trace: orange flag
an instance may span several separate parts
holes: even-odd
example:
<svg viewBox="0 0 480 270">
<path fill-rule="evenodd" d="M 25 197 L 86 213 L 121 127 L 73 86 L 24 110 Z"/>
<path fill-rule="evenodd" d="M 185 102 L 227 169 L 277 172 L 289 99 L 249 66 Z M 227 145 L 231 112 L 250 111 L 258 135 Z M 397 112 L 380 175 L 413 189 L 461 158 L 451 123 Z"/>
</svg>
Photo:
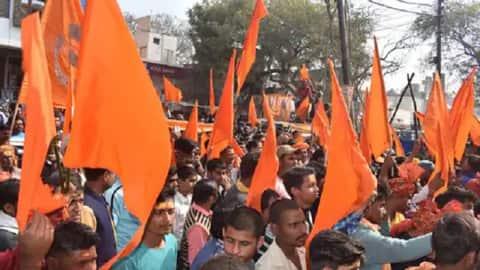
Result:
<svg viewBox="0 0 480 270">
<path fill-rule="evenodd" d="M 464 81 L 454 100 L 452 107 L 449 114 L 450 120 L 450 128 L 452 135 L 455 158 L 458 162 L 462 159 L 468 137 L 474 121 L 474 83 L 476 71 L 475 67 Z"/>
<path fill-rule="evenodd" d="M 54 105 L 64 107 L 68 104 L 73 102 L 68 100 L 72 94 L 75 83 L 74 79 L 77 69 L 77 63 L 83 17 L 83 13 L 79 1 L 60 1 L 47 1 L 42 16 L 42 22 L 46 53 L 48 61 L 48 67 L 52 88 L 52 97 Z"/>
<path fill-rule="evenodd" d="M 342 160 L 344 162 L 328 162 L 324 187 L 313 229 L 307 241 L 307 247 L 314 236 L 322 230 L 329 229 L 340 220 L 359 208 L 368 201 L 376 188 L 376 178 L 372 173 L 360 150 L 357 139 L 348 115 L 348 110 L 337 78 L 334 69 L 333 62 L 329 60 L 332 100 L 331 135 L 328 146 L 329 156 L 329 160 L 334 161 Z"/>
<path fill-rule="evenodd" d="M 258 120 L 256 112 L 255 104 L 253 96 L 250 98 L 249 107 L 248 117 L 249 123 L 250 123 L 252 127 L 254 127 L 258 124 Z"/>
<path fill-rule="evenodd" d="M 118 258 L 126 255 L 140 243 L 144 227 L 157 197 L 163 188 L 169 167 L 172 153 L 169 130 L 161 102 L 140 58 L 136 45 L 115 0 L 103 0 L 99 1 L 89 1 L 86 10 L 82 33 L 82 41 L 79 62 L 77 85 L 76 110 L 72 123 L 71 138 L 64 160 L 65 165 L 71 168 L 80 168 L 84 167 L 109 169 L 119 176 L 124 187 L 125 201 L 128 210 L 139 219 L 141 225 L 132 238 L 131 242 L 114 258 L 101 269 L 109 269 Z M 130 128 L 136 132 L 125 132 L 125 123 L 129 123 Z M 123 117 L 118 117 L 121 112 Z M 160 149 L 162 154 L 157 154 Z"/>
<path fill-rule="evenodd" d="M 247 205 L 261 211 L 260 203 L 262 194 L 267 188 L 275 189 L 276 179 L 279 166 L 279 162 L 276 153 L 277 146 L 275 124 L 266 96 L 263 94 L 263 108 L 268 124 L 264 145 L 256 168 L 252 180 L 247 197 L 246 204 Z"/>
<path fill-rule="evenodd" d="M 247 31 L 243 46 L 242 52 L 237 70 L 237 95 L 239 95 L 241 89 L 245 81 L 250 70 L 256 59 L 256 51 L 257 43 L 261 20 L 269 14 L 264 4 L 263 0 L 256 0 L 256 4 L 251 19 L 250 25 Z"/>
<path fill-rule="evenodd" d="M 201 157 L 202 157 L 207 154 L 207 149 L 206 145 L 205 145 L 209 138 L 207 133 L 203 131 L 202 132 L 200 138 L 200 153 Z"/>
<path fill-rule="evenodd" d="M 328 139 L 330 135 L 330 122 L 327 115 L 325 111 L 324 105 L 322 100 L 320 99 L 317 103 L 314 117 L 312 120 L 312 133 L 316 136 L 318 137 L 319 144 L 325 148 L 327 145 Z"/>
<path fill-rule="evenodd" d="M 390 132 L 392 135 L 392 141 L 394 142 L 395 150 L 396 155 L 399 156 L 405 157 L 405 152 L 402 145 L 399 137 L 395 130 L 390 125 Z"/>
<path fill-rule="evenodd" d="M 470 133 L 470 137 L 474 145 L 479 146 L 480 146 L 480 121 L 474 114 L 474 119 Z"/>
<path fill-rule="evenodd" d="M 360 148 L 368 164 L 371 164 L 372 160 L 372 153 L 370 145 L 368 139 L 368 131 L 367 133 L 368 125 L 368 113 L 367 109 L 369 101 L 369 90 L 365 91 L 364 106 L 360 136 Z"/>
<path fill-rule="evenodd" d="M 451 166 L 450 156 L 449 158 L 450 153 L 447 152 L 446 146 L 449 146 L 449 143 L 447 143 L 446 138 L 442 133 L 441 128 L 441 124 L 437 121 L 437 128 L 436 138 L 438 143 L 439 149 L 435 156 L 435 169 L 429 181 L 433 180 L 435 175 L 440 172 L 441 179 L 445 181 L 442 188 L 436 192 L 435 196 L 442 193 L 447 190 L 449 177 L 450 172 L 455 168 Z"/>
<path fill-rule="evenodd" d="M 188 124 L 187 125 L 183 135 L 184 137 L 189 139 L 198 143 L 198 101 L 195 101 L 195 103 L 190 115 Z"/>
<path fill-rule="evenodd" d="M 305 64 L 303 64 L 300 70 L 299 74 L 300 80 L 306 81 L 310 80 L 309 70 L 308 69 Z"/>
<path fill-rule="evenodd" d="M 432 155 L 437 156 L 441 148 L 443 148 L 449 162 L 450 169 L 454 169 L 454 157 L 452 137 L 451 136 L 449 122 L 449 115 L 446 102 L 439 75 L 435 73 L 435 78 L 427 105 L 426 111 L 424 115 L 424 119 L 420 121 L 424 132 L 425 142 L 427 147 Z M 440 132 L 442 139 L 445 143 L 445 145 L 440 145 L 441 143 L 436 133 Z M 440 126 L 440 130 L 438 130 L 437 126 Z"/>
<path fill-rule="evenodd" d="M 215 93 L 213 79 L 213 69 L 210 69 L 209 76 L 209 86 L 210 84 L 209 91 L 209 106 L 211 115 L 214 115 L 216 110 L 215 101 Z"/>
<path fill-rule="evenodd" d="M 310 100 L 308 96 L 306 96 L 301 102 L 296 110 L 296 114 L 299 119 L 305 123 L 308 117 L 308 116 L 310 104 Z"/>
<path fill-rule="evenodd" d="M 244 150 L 241 147 L 238 143 L 236 139 L 234 137 L 233 140 L 231 143 L 232 149 L 233 147 L 234 152 L 238 157 L 242 158 L 245 154 Z"/>
<path fill-rule="evenodd" d="M 384 82 L 376 38 L 374 38 L 374 52 L 372 68 L 372 74 L 370 90 L 368 97 L 369 100 L 366 108 L 368 120 L 367 121 L 367 139 L 371 148 L 372 153 L 376 158 L 380 156 L 391 147 L 391 135 L 389 132 L 389 127 L 387 107 L 388 106 Z"/>
<path fill-rule="evenodd" d="M 169 102 L 173 102 L 177 103 L 181 101 L 183 97 L 182 92 L 179 88 L 178 88 L 169 80 L 164 76 L 163 78 L 164 86 L 165 100 Z"/>
<path fill-rule="evenodd" d="M 232 56 L 231 56 L 229 65 L 219 106 L 216 115 L 212 133 L 209 143 L 208 151 L 209 155 L 209 158 L 218 158 L 222 150 L 232 143 L 234 136 L 233 132 L 234 118 L 234 103 L 233 99 L 234 79 L 234 70 L 235 66 L 236 50 L 234 50 Z"/>
<path fill-rule="evenodd" d="M 21 173 L 21 178 L 17 217 L 21 232 L 25 229 L 28 217 L 32 210 L 40 211 L 46 214 L 62 207 L 66 205 L 66 201 L 61 197 L 54 197 L 50 188 L 42 182 L 41 174 L 49 148 L 50 143 L 56 134 L 50 78 L 48 75 L 48 66 L 38 12 L 24 18 L 22 22 L 22 32 L 23 66 L 27 76 L 28 84 L 24 90 L 26 109 L 26 130 L 23 160 L 23 169 Z"/>
</svg>

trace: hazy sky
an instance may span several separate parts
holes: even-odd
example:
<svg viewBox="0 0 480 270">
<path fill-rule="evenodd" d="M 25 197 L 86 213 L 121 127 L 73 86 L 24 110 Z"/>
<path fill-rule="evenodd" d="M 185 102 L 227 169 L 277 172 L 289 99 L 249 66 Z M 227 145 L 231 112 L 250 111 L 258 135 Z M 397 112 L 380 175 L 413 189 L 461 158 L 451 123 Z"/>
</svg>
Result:
<svg viewBox="0 0 480 270">
<path fill-rule="evenodd" d="M 371 3 L 367 0 L 348 0 L 355 5 L 368 7 L 375 15 L 375 29 L 374 33 L 377 37 L 381 51 L 384 46 L 401 38 L 408 30 L 409 26 L 416 16 L 412 14 L 397 11 L 382 7 Z M 188 9 L 201 0 L 118 0 L 123 11 L 127 11 L 133 13 L 137 16 L 141 16 L 150 14 L 165 13 L 171 14 L 184 19 L 188 19 L 186 13 Z M 431 44 L 427 43 L 412 50 L 405 52 L 401 59 L 404 67 L 395 74 L 386 76 L 386 85 L 387 89 L 394 88 L 396 89 L 403 88 L 406 82 L 406 73 L 416 73 L 414 82 L 420 82 L 426 74 L 431 75 L 434 71 L 434 66 L 430 65 L 426 66 L 422 65 L 420 59 L 426 56 L 432 48 Z M 429 7 L 424 5 L 430 5 L 435 1 L 431 0 L 423 0 L 409 1 L 424 4 L 419 6 L 402 3 L 400 0 L 373 0 L 383 4 L 416 12 L 433 13 L 433 7 Z M 447 76 L 447 85 L 450 90 L 456 89 L 458 84 L 458 80 L 450 80 Z"/>
</svg>

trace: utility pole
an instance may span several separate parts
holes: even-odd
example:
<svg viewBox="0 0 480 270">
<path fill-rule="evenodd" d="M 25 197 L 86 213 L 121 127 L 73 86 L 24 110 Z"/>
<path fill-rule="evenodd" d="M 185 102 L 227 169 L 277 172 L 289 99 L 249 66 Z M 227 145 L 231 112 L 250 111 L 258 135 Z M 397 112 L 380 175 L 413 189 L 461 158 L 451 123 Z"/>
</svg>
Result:
<svg viewBox="0 0 480 270">
<path fill-rule="evenodd" d="M 350 76 L 350 63 L 347 36 L 346 37 L 345 15 L 344 4 L 344 0 L 337 0 L 337 9 L 339 22 L 340 40 L 341 45 L 342 69 L 342 76 L 344 85 L 350 85 L 351 81 Z"/>
<path fill-rule="evenodd" d="M 438 74 L 439 72 L 440 77 L 442 77 L 442 51 L 441 53 L 442 46 L 441 42 L 443 41 L 441 40 L 442 34 L 441 28 L 442 24 L 442 4 L 443 0 L 437 0 L 436 21 L 436 29 L 437 27 L 436 34 L 436 46 L 437 44 L 436 53 L 436 67 Z"/>
</svg>

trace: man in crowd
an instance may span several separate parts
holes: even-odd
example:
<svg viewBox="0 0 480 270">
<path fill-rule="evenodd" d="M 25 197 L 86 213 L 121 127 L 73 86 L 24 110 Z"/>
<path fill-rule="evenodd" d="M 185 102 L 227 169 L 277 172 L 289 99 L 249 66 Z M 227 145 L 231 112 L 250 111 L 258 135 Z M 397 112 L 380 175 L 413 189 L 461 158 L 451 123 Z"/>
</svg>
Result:
<svg viewBox="0 0 480 270">
<path fill-rule="evenodd" d="M 277 174 L 278 176 L 276 181 L 276 185 L 275 189 L 278 194 L 284 198 L 290 199 L 291 198 L 287 191 L 285 187 L 283 178 L 282 177 L 285 172 L 299 164 L 295 153 L 296 149 L 289 145 L 280 145 L 277 149 L 277 155 L 279 162 L 279 169 Z"/>
<path fill-rule="evenodd" d="M 316 235 L 312 240 L 309 247 L 309 255 L 311 269 L 322 270 L 360 270 L 364 260 L 364 253 L 365 251 L 361 244 L 351 239 L 344 233 L 332 230 L 326 230 Z"/>
<path fill-rule="evenodd" d="M 178 259 L 178 269 L 189 269 L 195 257 L 198 253 L 206 244 L 209 237 L 212 214 L 212 207 L 215 203 L 217 199 L 217 192 L 218 192 L 216 184 L 210 181 L 201 180 L 194 186 L 191 207 L 186 217 L 185 222 L 183 236 L 181 243 L 179 256 Z"/>
<path fill-rule="evenodd" d="M 192 201 L 192 197 L 193 189 L 195 184 L 198 180 L 198 176 L 197 172 L 193 167 L 189 166 L 185 166 L 177 168 L 178 182 L 177 180 L 178 186 L 174 196 L 175 202 L 175 223 L 174 234 L 178 241 L 181 241 L 183 234 L 183 229 L 185 221 L 186 216 L 189 210 Z"/>
<path fill-rule="evenodd" d="M 232 182 L 228 175 L 226 166 L 221 159 L 212 159 L 207 162 L 206 168 L 207 166 L 207 179 L 216 182 L 219 188 L 219 193 L 223 195 L 224 195 L 226 191 L 230 189 L 232 186 Z"/>
<path fill-rule="evenodd" d="M 239 166 L 236 161 L 237 157 L 234 150 L 232 146 L 227 146 L 225 149 L 220 152 L 220 158 L 226 166 L 229 177 L 233 182 L 237 181 L 239 176 L 238 173 L 239 169 L 238 168 Z"/>
<path fill-rule="evenodd" d="M 84 170 L 85 176 L 87 180 L 85 184 L 85 191 L 84 195 L 85 205 L 89 206 L 94 212 L 97 223 L 96 233 L 98 234 L 99 240 L 97 247 L 97 264 L 99 268 L 116 254 L 116 244 L 110 211 L 109 211 L 108 206 L 103 194 L 113 183 L 115 179 L 114 174 L 105 169 L 95 168 L 85 168 Z"/>
<path fill-rule="evenodd" d="M 0 251 L 4 251 L 8 249 L 13 249 L 17 244 L 18 229 L 18 225 L 16 219 L 17 208 L 19 189 L 19 181 L 15 179 L 10 179 L 0 183 Z"/>
<path fill-rule="evenodd" d="M 257 270 L 275 269 L 280 270 L 298 270 L 296 269 L 306 270 L 306 257 L 304 245 L 308 235 L 305 215 L 302 209 L 294 202 L 296 201 L 285 199 L 274 202 L 271 208 L 270 221 L 273 234 L 276 236 L 274 241 L 262 257 L 257 261 L 256 266 Z"/>
<path fill-rule="evenodd" d="M 146 270 L 155 269 L 176 270 L 178 244 L 176 238 L 172 233 L 175 216 L 175 210 L 176 206 L 174 200 L 174 191 L 166 187 L 158 196 L 146 226 L 141 244 L 126 258 L 120 261 L 114 265 L 113 270 Z"/>
<path fill-rule="evenodd" d="M 313 228 L 313 217 L 311 212 L 311 208 L 315 201 L 319 196 L 319 190 L 316 179 L 314 170 L 310 168 L 306 167 L 294 167 L 286 172 L 283 176 L 284 182 L 286 189 L 290 196 L 304 212 L 308 226 L 308 232 Z"/>
<path fill-rule="evenodd" d="M 221 255 L 216 257 L 204 264 L 200 270 L 220 270 L 218 269 L 227 270 L 248 270 L 250 269 L 248 265 L 237 258 L 231 256 L 225 255 Z"/>
</svg>

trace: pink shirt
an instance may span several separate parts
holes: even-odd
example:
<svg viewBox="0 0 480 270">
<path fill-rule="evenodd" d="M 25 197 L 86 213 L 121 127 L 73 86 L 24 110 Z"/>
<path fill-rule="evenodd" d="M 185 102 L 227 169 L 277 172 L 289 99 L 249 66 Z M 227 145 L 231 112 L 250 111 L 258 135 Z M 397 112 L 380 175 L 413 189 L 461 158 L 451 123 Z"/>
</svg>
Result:
<svg viewBox="0 0 480 270">
<path fill-rule="evenodd" d="M 191 265 L 196 256 L 200 250 L 204 247 L 207 242 L 209 238 L 209 231 L 203 226 L 199 224 L 193 224 L 189 229 L 187 233 L 187 240 L 189 244 L 188 247 L 188 260 Z M 193 203 L 192 207 L 196 210 L 207 216 L 211 217 L 213 212 L 211 210 L 207 210 Z"/>
</svg>

